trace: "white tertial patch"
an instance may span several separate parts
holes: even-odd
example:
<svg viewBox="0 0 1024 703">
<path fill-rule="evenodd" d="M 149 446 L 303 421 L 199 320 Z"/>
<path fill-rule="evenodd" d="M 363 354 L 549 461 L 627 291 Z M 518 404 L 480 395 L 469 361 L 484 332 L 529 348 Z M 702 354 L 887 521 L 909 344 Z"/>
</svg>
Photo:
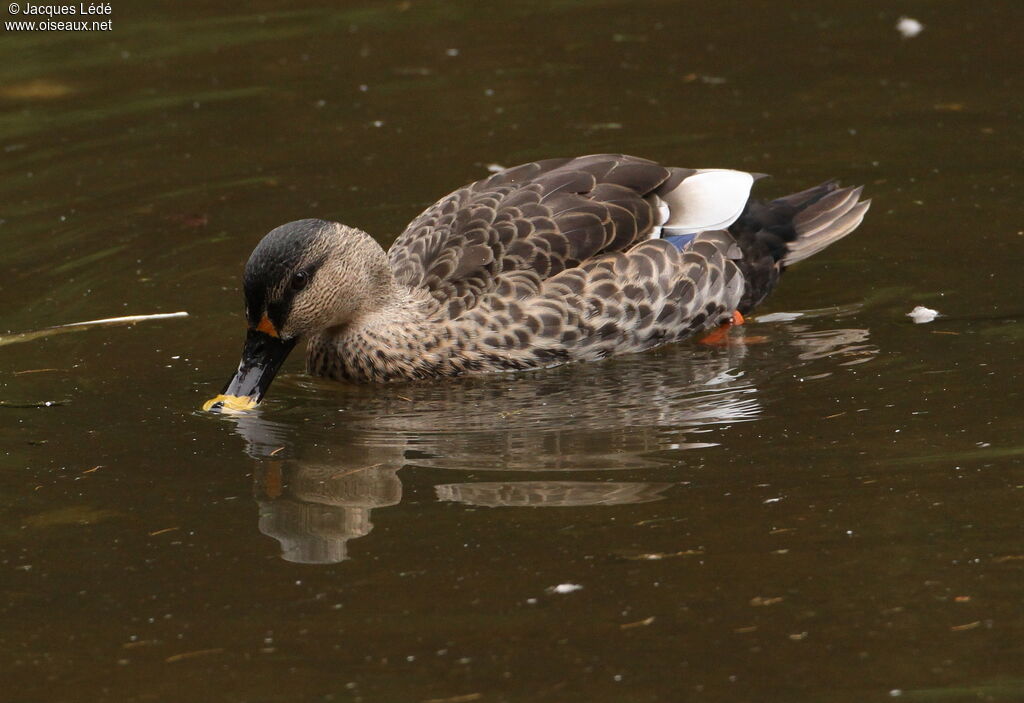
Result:
<svg viewBox="0 0 1024 703">
<path fill-rule="evenodd" d="M 653 203 L 656 209 L 656 221 L 649 236 L 650 239 L 657 239 L 662 237 L 662 226 L 669 218 L 671 214 L 669 206 L 666 202 L 656 195 L 653 195 Z"/>
<path fill-rule="evenodd" d="M 910 317 L 917 324 L 922 324 L 931 322 L 935 320 L 939 314 L 939 311 L 922 306 L 917 306 L 906 316 Z"/>
<path fill-rule="evenodd" d="M 672 191 L 662 196 L 669 209 L 669 218 L 662 224 L 661 235 L 666 236 L 696 233 L 709 230 L 725 229 L 741 215 L 748 199 L 754 178 L 750 173 L 724 169 L 701 169 L 686 178 Z"/>
</svg>

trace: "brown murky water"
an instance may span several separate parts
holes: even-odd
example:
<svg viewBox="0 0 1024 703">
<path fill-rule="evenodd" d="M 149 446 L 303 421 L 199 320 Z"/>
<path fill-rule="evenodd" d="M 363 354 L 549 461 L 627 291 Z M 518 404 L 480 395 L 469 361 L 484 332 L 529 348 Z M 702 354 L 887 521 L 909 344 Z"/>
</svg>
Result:
<svg viewBox="0 0 1024 703">
<path fill-rule="evenodd" d="M 1024 343 L 1024 234 L 1021 223 L 1024 6 L 1015 0 L 972 3 L 529 2 L 494 4 L 418 1 L 314 7 L 299 3 L 113 3 L 111 33 L 0 33 L 0 328 L 14 331 L 112 315 L 189 310 L 191 317 L 0 346 L 0 699 L 7 701 L 1024 701 L 1024 434 L 1021 356 Z M 762 313 L 723 349 L 684 345 L 589 366 L 430 385 L 352 388 L 306 378 L 297 354 L 259 412 L 236 420 L 196 412 L 233 369 L 243 334 L 239 274 L 251 248 L 270 227 L 305 216 L 339 219 L 391 240 L 411 217 L 441 194 L 485 173 L 485 165 L 611 149 L 685 166 L 728 166 L 775 174 L 760 192 L 778 195 L 834 176 L 866 186 L 876 204 L 856 235 L 792 271 Z M 904 314 L 919 303 L 941 311 L 937 322 L 914 326 Z M 893 29 L 901 13 L 919 18 L 925 31 L 906 40 Z"/>
</svg>

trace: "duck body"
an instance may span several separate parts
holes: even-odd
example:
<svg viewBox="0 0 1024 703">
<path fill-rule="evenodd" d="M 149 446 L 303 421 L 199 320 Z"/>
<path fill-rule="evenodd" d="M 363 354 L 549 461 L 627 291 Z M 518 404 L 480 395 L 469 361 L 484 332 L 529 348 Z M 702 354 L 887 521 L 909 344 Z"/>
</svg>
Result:
<svg viewBox="0 0 1024 703">
<path fill-rule="evenodd" d="M 645 159 L 621 155 L 596 155 L 540 161 L 508 169 L 454 191 L 417 216 L 386 253 L 370 236 L 356 229 L 320 220 L 304 220 L 277 227 L 260 242 L 246 266 L 245 287 L 250 336 L 246 346 L 291 344 L 302 335 L 309 338 L 307 366 L 311 374 L 357 382 L 383 382 L 546 367 L 573 361 L 593 361 L 677 341 L 750 311 L 772 291 L 786 267 L 811 255 L 856 229 L 870 204 L 859 200 L 861 188 L 840 188 L 834 181 L 770 202 L 750 199 L 750 189 L 758 176 L 740 171 L 666 167 Z M 237 381 L 247 363 L 243 361 L 224 393 L 259 398 L 265 390 Z"/>
</svg>

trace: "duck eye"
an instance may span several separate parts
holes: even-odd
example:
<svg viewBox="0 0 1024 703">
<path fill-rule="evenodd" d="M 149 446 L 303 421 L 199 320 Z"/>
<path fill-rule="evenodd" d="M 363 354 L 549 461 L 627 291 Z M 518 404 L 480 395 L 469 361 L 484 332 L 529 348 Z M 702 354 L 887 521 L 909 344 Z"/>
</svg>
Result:
<svg viewBox="0 0 1024 703">
<path fill-rule="evenodd" d="M 291 290 L 298 291 L 304 289 L 308 283 L 309 279 L 309 274 L 303 271 L 295 273 L 291 280 L 290 284 Z"/>
</svg>

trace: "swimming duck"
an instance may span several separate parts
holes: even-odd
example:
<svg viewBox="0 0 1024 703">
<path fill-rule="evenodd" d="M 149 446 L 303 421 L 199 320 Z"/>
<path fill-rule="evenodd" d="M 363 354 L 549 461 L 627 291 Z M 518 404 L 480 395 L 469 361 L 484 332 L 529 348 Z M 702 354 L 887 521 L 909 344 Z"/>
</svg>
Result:
<svg viewBox="0 0 1024 703">
<path fill-rule="evenodd" d="M 871 201 L 860 201 L 861 187 L 842 188 L 833 181 L 771 201 L 752 200 L 749 191 L 760 175 L 734 170 L 667 167 L 639 157 L 605 154 L 539 161 L 503 170 L 445 196 L 414 219 L 387 252 L 369 235 L 355 227 L 309 218 L 276 227 L 259 242 L 244 268 L 244 292 L 248 330 L 238 370 L 219 395 L 203 404 L 206 410 L 244 410 L 260 402 L 284 360 L 302 337 L 308 338 L 307 369 L 312 374 L 352 382 L 388 382 L 547 367 L 573 361 L 593 361 L 671 343 L 716 326 L 739 321 L 772 291 L 784 270 L 846 236 L 860 224 Z"/>
</svg>

